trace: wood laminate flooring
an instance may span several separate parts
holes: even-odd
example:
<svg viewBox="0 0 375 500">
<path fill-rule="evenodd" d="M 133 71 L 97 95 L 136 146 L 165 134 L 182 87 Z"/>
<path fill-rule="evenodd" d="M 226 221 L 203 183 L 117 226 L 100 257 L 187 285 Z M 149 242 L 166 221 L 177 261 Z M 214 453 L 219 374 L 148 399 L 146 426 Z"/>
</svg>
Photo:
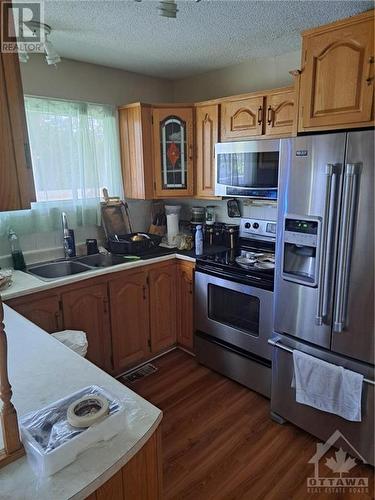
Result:
<svg viewBox="0 0 375 500">
<path fill-rule="evenodd" d="M 174 499 L 208 500 L 267 499 L 283 500 L 292 499 L 371 499 L 374 493 L 373 470 L 370 466 L 357 466 L 351 471 L 350 476 L 369 477 L 369 493 L 308 493 L 305 480 L 313 475 L 313 465 L 307 463 L 315 453 L 317 439 L 289 423 L 280 426 L 269 418 L 269 400 L 197 363 L 195 359 L 182 351 L 176 349 L 153 362 L 158 368 L 157 372 L 128 385 L 136 392 L 163 410 L 162 433 L 164 480 L 164 495 L 166 500 Z"/>
</svg>

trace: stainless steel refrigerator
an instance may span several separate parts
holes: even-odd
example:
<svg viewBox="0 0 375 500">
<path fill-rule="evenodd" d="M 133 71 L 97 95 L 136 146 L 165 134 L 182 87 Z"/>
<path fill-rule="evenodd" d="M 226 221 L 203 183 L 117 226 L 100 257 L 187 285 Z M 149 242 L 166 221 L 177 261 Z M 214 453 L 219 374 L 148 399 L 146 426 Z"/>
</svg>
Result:
<svg viewBox="0 0 375 500">
<path fill-rule="evenodd" d="M 278 233 L 276 253 L 275 298 L 273 347 L 273 367 L 271 409 L 274 418 L 281 416 L 310 432 L 321 439 L 327 439 L 335 430 L 339 430 L 368 462 L 374 464 L 374 245 L 374 131 L 370 130 L 298 137 L 281 141 L 278 202 Z M 293 374 L 293 349 L 297 349 L 330 362 L 364 374 L 362 398 L 362 422 L 350 422 L 340 417 L 296 403 L 291 381 Z"/>
</svg>

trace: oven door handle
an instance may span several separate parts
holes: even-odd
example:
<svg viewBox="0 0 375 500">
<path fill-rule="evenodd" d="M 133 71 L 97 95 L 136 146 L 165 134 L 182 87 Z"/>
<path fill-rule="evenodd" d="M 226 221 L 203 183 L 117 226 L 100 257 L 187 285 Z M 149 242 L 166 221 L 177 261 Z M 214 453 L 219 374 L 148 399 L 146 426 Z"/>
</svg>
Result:
<svg viewBox="0 0 375 500">
<path fill-rule="evenodd" d="M 195 271 L 198 272 L 202 272 L 202 273 L 210 275 L 211 273 L 220 278 L 222 277 L 226 277 L 227 278 L 231 281 L 236 281 L 236 277 L 229 273 L 224 272 L 221 268 L 217 268 L 213 266 L 208 266 L 203 269 L 199 268 Z M 245 274 L 244 276 L 247 278 L 257 281 L 261 281 L 261 277 Z"/>
</svg>

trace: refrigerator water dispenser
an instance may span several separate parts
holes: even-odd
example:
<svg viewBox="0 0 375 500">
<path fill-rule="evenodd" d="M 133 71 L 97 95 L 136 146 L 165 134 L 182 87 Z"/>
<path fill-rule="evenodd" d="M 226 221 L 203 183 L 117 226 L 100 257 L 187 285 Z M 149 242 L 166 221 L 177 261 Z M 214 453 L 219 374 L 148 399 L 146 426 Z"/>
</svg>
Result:
<svg viewBox="0 0 375 500">
<path fill-rule="evenodd" d="M 284 279 L 308 286 L 314 287 L 318 285 L 319 265 L 319 256 L 320 228 L 321 222 L 319 218 L 304 217 L 287 215 L 284 221 L 283 252 L 282 265 L 282 275 Z"/>
</svg>

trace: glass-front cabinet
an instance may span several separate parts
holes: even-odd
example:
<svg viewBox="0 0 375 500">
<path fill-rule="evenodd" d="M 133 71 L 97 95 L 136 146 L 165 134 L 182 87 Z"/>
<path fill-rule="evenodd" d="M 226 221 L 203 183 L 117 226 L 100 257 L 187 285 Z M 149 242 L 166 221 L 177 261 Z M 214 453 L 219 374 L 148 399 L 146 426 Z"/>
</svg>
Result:
<svg viewBox="0 0 375 500">
<path fill-rule="evenodd" d="M 154 162 L 155 196 L 160 197 L 193 196 L 193 112 L 192 108 L 153 108 L 153 130 Z"/>
</svg>

